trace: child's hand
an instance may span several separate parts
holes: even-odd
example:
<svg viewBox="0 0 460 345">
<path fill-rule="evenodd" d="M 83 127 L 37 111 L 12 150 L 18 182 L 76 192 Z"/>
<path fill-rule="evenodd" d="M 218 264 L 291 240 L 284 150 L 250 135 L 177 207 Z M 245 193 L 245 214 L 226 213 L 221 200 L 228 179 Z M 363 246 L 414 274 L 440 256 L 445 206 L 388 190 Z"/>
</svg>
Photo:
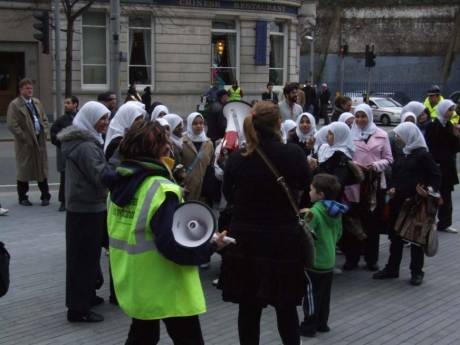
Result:
<svg viewBox="0 0 460 345">
<path fill-rule="evenodd" d="M 313 214 L 309 208 L 304 208 L 299 211 L 299 212 L 301 216 L 303 216 L 306 221 L 309 222 L 313 219 Z"/>
</svg>

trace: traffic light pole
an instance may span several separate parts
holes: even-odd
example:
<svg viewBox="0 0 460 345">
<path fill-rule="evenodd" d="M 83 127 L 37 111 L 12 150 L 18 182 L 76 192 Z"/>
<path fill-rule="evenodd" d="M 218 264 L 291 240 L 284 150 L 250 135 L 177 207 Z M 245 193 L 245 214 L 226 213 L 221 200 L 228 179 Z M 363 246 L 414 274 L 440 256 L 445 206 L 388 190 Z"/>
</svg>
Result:
<svg viewBox="0 0 460 345">
<path fill-rule="evenodd" d="M 111 91 L 116 94 L 118 104 L 121 104 L 120 77 L 120 43 L 119 39 L 120 35 L 120 0 L 110 0 L 111 12 L 110 11 L 111 33 L 111 52 L 112 56 L 110 82 L 111 80 Z"/>
<path fill-rule="evenodd" d="M 368 76 L 367 83 L 366 98 L 365 103 L 369 103 L 370 92 L 371 78 L 371 74 L 372 68 L 370 67 L 368 67 Z"/>
<path fill-rule="evenodd" d="M 54 53 L 55 61 L 55 90 L 56 112 L 54 120 L 56 120 L 59 116 L 63 115 L 63 110 L 62 108 L 63 104 L 62 100 L 61 69 L 61 51 L 60 28 L 60 0 L 54 0 L 54 20 L 55 40 L 54 44 L 55 50 L 55 55 Z"/>
</svg>

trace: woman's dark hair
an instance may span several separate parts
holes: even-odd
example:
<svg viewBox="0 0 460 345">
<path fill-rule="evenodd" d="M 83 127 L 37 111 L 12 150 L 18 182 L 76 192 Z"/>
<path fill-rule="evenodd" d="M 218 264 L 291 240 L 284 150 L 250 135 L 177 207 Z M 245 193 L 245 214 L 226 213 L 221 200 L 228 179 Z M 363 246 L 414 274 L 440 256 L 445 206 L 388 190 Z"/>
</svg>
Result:
<svg viewBox="0 0 460 345">
<path fill-rule="evenodd" d="M 343 105 L 350 101 L 352 101 L 350 97 L 346 96 L 337 96 L 335 100 L 335 106 L 343 108 Z"/>
<path fill-rule="evenodd" d="M 169 141 L 168 136 L 164 128 L 157 122 L 153 122 L 146 120 L 140 120 L 134 122 L 132 126 L 128 129 L 119 145 L 119 151 L 124 159 L 138 159 L 143 157 L 154 158 L 160 158 L 160 151 Z"/>
<path fill-rule="evenodd" d="M 253 106 L 251 115 L 247 116 L 244 121 L 243 128 L 246 139 L 246 150 L 244 154 L 245 156 L 253 153 L 260 141 L 260 137 L 265 135 L 272 136 L 280 136 L 279 132 L 280 120 L 281 119 L 279 107 L 270 101 L 259 101 Z"/>
<path fill-rule="evenodd" d="M 316 174 L 313 178 L 312 183 L 311 183 L 317 192 L 322 192 L 324 195 L 326 200 L 335 200 L 340 192 L 341 186 L 336 176 L 329 174 L 322 173 Z"/>
</svg>

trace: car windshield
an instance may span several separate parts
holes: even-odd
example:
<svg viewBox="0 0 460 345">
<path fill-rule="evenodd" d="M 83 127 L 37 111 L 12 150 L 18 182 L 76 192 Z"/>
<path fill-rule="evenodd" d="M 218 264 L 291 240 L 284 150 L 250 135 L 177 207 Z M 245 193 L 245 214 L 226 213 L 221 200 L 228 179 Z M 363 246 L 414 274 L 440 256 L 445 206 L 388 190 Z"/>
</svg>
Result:
<svg viewBox="0 0 460 345">
<path fill-rule="evenodd" d="M 373 101 L 378 105 L 376 106 L 383 107 L 400 107 L 400 105 L 395 101 L 390 99 L 380 98 L 378 99 L 374 99 Z"/>
</svg>

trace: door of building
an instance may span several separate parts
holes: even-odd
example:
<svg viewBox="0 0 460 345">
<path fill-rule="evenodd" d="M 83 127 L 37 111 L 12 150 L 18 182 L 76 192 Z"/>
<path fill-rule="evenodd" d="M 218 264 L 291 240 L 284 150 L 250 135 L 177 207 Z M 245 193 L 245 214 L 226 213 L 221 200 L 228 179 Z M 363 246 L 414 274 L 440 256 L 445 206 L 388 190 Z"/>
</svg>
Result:
<svg viewBox="0 0 460 345">
<path fill-rule="evenodd" d="M 18 84 L 21 79 L 24 78 L 25 72 L 25 52 L 0 52 L 0 116 L 6 116 L 7 108 L 10 102 L 16 97 L 18 90 Z"/>
</svg>

